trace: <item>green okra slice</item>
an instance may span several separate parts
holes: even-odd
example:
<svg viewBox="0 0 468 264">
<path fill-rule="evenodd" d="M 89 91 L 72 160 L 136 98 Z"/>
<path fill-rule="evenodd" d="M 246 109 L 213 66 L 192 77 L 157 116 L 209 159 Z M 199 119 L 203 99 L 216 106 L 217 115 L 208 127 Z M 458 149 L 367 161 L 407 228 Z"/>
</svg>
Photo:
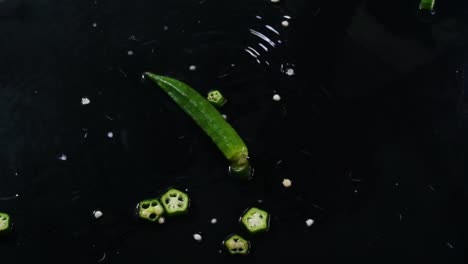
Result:
<svg viewBox="0 0 468 264">
<path fill-rule="evenodd" d="M 249 233 L 253 234 L 260 233 L 268 231 L 270 223 L 270 217 L 269 213 L 265 211 L 255 207 L 251 207 L 253 208 L 248 209 L 241 218 L 240 220 L 242 224 L 246 229 Z"/>
<path fill-rule="evenodd" d="M 168 191 L 161 196 L 161 202 L 164 208 L 167 215 L 170 216 L 179 215 L 187 213 L 188 211 L 190 200 L 187 194 L 179 190 L 174 188 L 170 188 Z"/>
<path fill-rule="evenodd" d="M 224 249 L 231 255 L 245 255 L 249 254 L 251 245 L 249 241 L 240 236 L 236 234 L 232 234 L 225 240 L 223 242 Z"/>
<path fill-rule="evenodd" d="M 11 220 L 10 216 L 6 213 L 4 213 L 0 212 L 0 234 L 6 233 L 10 231 L 11 229 Z"/>
<path fill-rule="evenodd" d="M 209 91 L 207 97 L 208 101 L 212 103 L 214 106 L 218 107 L 218 108 L 222 106 L 226 103 L 226 99 L 225 98 L 220 91 L 216 90 L 211 90 L 213 91 Z"/>
<path fill-rule="evenodd" d="M 159 220 L 164 214 L 165 212 L 164 208 L 161 204 L 158 199 L 146 199 L 148 200 L 141 201 L 138 205 L 138 216 L 142 219 L 147 220 L 151 222 L 155 222 Z"/>
</svg>

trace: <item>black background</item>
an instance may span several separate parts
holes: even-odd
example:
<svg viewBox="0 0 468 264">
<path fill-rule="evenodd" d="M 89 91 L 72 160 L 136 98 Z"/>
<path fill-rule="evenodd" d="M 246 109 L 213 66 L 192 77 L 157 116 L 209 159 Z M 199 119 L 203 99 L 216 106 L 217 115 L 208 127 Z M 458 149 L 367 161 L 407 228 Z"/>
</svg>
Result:
<svg viewBox="0 0 468 264">
<path fill-rule="evenodd" d="M 222 240 L 232 232 L 241 232 L 237 219 L 248 206 L 260 206 L 272 213 L 270 233 L 253 238 L 249 262 L 305 259 L 391 262 L 424 261 L 432 263 L 461 263 L 463 255 L 462 226 L 466 207 L 463 176 L 464 124 L 466 120 L 466 82 L 462 76 L 467 70 L 467 1 L 436 1 L 436 14 L 430 18 L 418 12 L 418 0 L 368 1 L 325 1 L 283 0 L 278 5 L 266 0 L 233 1 L 220 0 L 133 0 L 0 0 L 0 211 L 10 213 L 14 222 L 14 233 L 0 239 L 0 263 L 156 263 L 161 260 L 222 261 L 245 261 L 229 258 L 218 252 Z M 222 90 L 229 102 L 221 110 L 247 143 L 255 170 L 253 181 L 241 182 L 227 176 L 227 162 L 202 131 L 153 85 L 143 82 L 140 77 L 143 71 L 151 71 L 183 80 L 203 93 L 214 88 Z M 137 201 L 158 195 L 170 186 L 186 187 L 193 201 L 189 215 L 169 221 L 164 225 L 144 225 L 132 216 Z M 276 43 L 274 48 L 248 30 L 259 31 Z M 290 178 L 294 185 L 286 190 L 281 184 L 282 178 Z M 252 47 L 259 53 L 255 59 L 244 50 Z M 200 232 L 204 242 L 198 244 L 191 235 Z M 99 208 L 104 216 L 96 220 L 91 213 Z M 291 16 L 289 27 L 281 27 L 285 15 Z M 307 218 L 316 220 L 311 228 L 304 225 Z M 281 94 L 281 102 L 272 101 L 273 93 Z M 89 97 L 90 105 L 81 105 L 81 97 Z M 286 68 L 294 68 L 295 76 L 285 74 Z M 218 218 L 218 225 L 210 224 L 212 218 Z M 189 71 L 189 65 L 197 65 L 196 71 Z M 265 26 L 274 27 L 278 35 Z"/>
</svg>

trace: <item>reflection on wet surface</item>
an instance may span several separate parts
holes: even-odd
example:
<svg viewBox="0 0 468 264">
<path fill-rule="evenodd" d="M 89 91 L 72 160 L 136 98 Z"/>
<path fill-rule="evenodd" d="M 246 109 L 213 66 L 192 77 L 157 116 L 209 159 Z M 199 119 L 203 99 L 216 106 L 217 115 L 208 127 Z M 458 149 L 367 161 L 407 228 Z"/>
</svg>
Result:
<svg viewBox="0 0 468 264">
<path fill-rule="evenodd" d="M 162 259 L 182 260 L 198 258 L 230 261 L 219 252 L 222 242 L 229 234 L 240 232 L 239 216 L 247 207 L 260 205 L 271 213 L 271 229 L 264 237 L 252 239 L 252 257 L 245 260 L 285 258 L 290 255 L 338 258 L 391 256 L 457 260 L 462 256 L 461 237 L 462 155 L 460 124 L 466 120 L 466 78 L 467 10 L 464 1 L 437 1 L 434 15 L 420 14 L 418 1 L 394 0 L 390 10 L 378 1 L 326 1 L 284 0 L 277 3 L 268 0 L 236 1 L 108 1 L 104 0 L 64 1 L 0 0 L 0 145 L 0 212 L 9 212 L 14 222 L 14 231 L 9 237 L 0 237 L 0 256 L 11 263 L 29 263 L 31 259 L 51 263 L 65 260 L 70 263 L 124 263 Z M 214 89 L 221 90 L 229 101 L 220 110 L 248 144 L 255 175 L 251 182 L 239 182 L 229 177 L 225 159 L 197 126 L 159 90 L 140 80 L 144 70 L 167 75 L 188 83 L 203 94 Z M 132 217 L 137 202 L 158 195 L 172 185 L 187 190 L 193 202 L 189 215 L 176 220 L 167 219 L 163 225 L 140 224 Z"/>
</svg>

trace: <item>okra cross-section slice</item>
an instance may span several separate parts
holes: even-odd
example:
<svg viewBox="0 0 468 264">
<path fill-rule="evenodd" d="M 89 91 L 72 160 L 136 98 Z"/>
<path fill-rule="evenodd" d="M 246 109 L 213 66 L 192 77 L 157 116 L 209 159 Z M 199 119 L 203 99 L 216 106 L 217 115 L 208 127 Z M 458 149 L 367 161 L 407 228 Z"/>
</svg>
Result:
<svg viewBox="0 0 468 264">
<path fill-rule="evenodd" d="M 168 216 L 178 215 L 186 213 L 188 211 L 189 203 L 189 198 L 187 194 L 177 189 L 173 188 L 170 188 L 166 193 L 161 196 L 161 202 Z"/>
<path fill-rule="evenodd" d="M 143 219 L 153 222 L 155 222 L 163 215 L 165 211 L 163 207 L 160 202 L 156 199 L 150 199 L 142 201 L 138 204 L 138 216 Z"/>
<path fill-rule="evenodd" d="M 207 96 L 207 100 L 213 104 L 214 106 L 219 107 L 223 106 L 226 102 L 226 100 L 224 96 L 222 95 L 220 91 L 216 90 L 211 90 L 213 91 L 209 91 Z"/>
<path fill-rule="evenodd" d="M 268 231 L 269 227 L 270 218 L 269 213 L 265 211 L 255 207 L 251 207 L 253 208 L 248 209 L 241 218 L 241 222 L 248 232 L 252 234 L 264 232 Z"/>
<path fill-rule="evenodd" d="M 233 234 L 228 237 L 224 242 L 223 240 L 223 245 L 225 249 L 229 254 L 234 255 L 245 255 L 249 254 L 250 248 L 250 242 L 242 237 L 236 234 Z"/>
<path fill-rule="evenodd" d="M 5 233 L 9 231 L 10 231 L 11 227 L 11 219 L 9 215 L 5 213 L 1 213 L 0 211 L 0 234 Z"/>
</svg>

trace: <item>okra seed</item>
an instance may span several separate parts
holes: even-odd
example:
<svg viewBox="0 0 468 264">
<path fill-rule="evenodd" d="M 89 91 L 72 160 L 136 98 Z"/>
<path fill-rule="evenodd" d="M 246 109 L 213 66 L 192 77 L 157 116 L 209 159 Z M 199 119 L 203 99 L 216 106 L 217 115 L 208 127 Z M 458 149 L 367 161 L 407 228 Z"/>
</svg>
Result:
<svg viewBox="0 0 468 264">
<path fill-rule="evenodd" d="M 101 211 L 97 210 L 93 212 L 94 217 L 97 219 L 103 216 L 103 213 Z"/>
<path fill-rule="evenodd" d="M 193 238 L 198 242 L 202 241 L 202 236 L 199 234 L 193 234 Z"/>
<path fill-rule="evenodd" d="M 285 188 L 287 188 L 291 187 L 292 183 L 293 182 L 289 179 L 283 179 L 282 183 Z"/>
<path fill-rule="evenodd" d="M 278 94 L 274 94 L 273 96 L 273 100 L 276 101 L 280 101 L 281 99 L 280 95 Z"/>
<path fill-rule="evenodd" d="M 90 104 L 90 102 L 91 102 L 89 98 L 85 97 L 84 96 L 81 100 L 81 104 L 84 105 Z"/>
<path fill-rule="evenodd" d="M 160 224 L 164 224 L 165 222 L 165 218 L 164 217 L 160 217 L 158 220 L 159 225 Z"/>
</svg>

